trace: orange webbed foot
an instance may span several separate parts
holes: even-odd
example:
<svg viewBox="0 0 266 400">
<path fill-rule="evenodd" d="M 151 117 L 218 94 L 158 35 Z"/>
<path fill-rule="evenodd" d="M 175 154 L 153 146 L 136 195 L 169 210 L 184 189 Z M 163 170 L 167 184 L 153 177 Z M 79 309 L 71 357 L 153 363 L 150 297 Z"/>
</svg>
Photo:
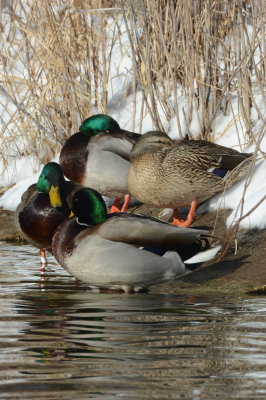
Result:
<svg viewBox="0 0 266 400">
<path fill-rule="evenodd" d="M 124 197 L 124 201 L 123 205 L 121 209 L 119 207 L 121 199 L 120 198 L 116 198 L 113 203 L 113 204 L 110 209 L 110 213 L 123 212 L 127 211 L 131 198 L 130 195 L 125 195 Z"/>
<path fill-rule="evenodd" d="M 195 198 L 191 204 L 191 206 L 186 220 L 182 220 L 178 218 L 178 209 L 175 209 L 174 211 L 174 215 L 172 223 L 173 225 L 183 227 L 189 227 L 193 221 L 194 220 L 197 206 L 197 201 Z"/>
<path fill-rule="evenodd" d="M 129 204 L 131 199 L 130 194 L 129 196 L 128 194 L 124 196 L 124 201 L 123 205 L 121 209 L 121 212 L 124 212 L 128 210 Z"/>
<path fill-rule="evenodd" d="M 119 198 L 115 198 L 115 199 L 111 207 L 109 212 L 112 213 L 120 212 L 120 208 L 119 207 L 121 199 Z"/>
</svg>

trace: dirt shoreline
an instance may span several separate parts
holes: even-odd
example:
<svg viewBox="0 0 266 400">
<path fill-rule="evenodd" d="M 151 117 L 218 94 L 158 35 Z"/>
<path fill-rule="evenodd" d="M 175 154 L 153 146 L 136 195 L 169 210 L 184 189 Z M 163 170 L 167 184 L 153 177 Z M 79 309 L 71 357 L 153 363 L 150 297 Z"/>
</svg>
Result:
<svg viewBox="0 0 266 400">
<path fill-rule="evenodd" d="M 252 229 L 254 230 L 239 230 L 237 237 L 237 251 L 235 255 L 235 241 L 231 242 L 229 250 L 225 257 L 222 261 L 217 260 L 204 266 L 190 274 L 180 278 L 171 283 L 171 292 L 176 293 L 190 292 L 195 294 L 220 293 L 237 295 L 242 294 L 266 295 L 266 229 L 262 230 Z M 215 212 L 211 212 L 197 218 L 192 226 L 203 226 L 214 227 L 214 234 L 221 245 L 225 245 L 228 238 L 228 231 L 225 225 L 225 219 L 229 212 L 228 210 L 221 210 L 218 214 Z M 23 242 L 16 229 L 14 221 L 14 213 L 0 208 L 0 240 L 5 241 L 11 241 L 19 245 Z M 142 205 L 136 212 L 154 216 L 158 216 L 158 210 Z M 150 289 L 153 292 L 160 290 L 160 285 Z"/>
</svg>

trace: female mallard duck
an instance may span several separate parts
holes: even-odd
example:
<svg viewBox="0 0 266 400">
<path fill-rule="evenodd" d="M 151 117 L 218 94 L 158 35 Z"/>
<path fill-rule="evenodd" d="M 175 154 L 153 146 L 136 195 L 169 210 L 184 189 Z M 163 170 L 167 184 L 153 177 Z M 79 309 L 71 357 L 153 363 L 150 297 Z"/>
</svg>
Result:
<svg viewBox="0 0 266 400">
<path fill-rule="evenodd" d="M 80 131 L 72 135 L 65 143 L 61 151 L 59 162 L 62 167 L 64 174 L 67 178 L 84 186 L 89 186 L 100 192 L 103 195 L 116 199 L 111 211 L 119 211 L 118 206 L 122 197 L 125 200 L 122 211 L 126 211 L 130 200 L 127 187 L 127 173 L 130 165 L 129 158 L 132 147 L 139 135 L 135 133 L 122 130 L 117 122 L 109 116 L 104 114 L 99 114 L 90 117 L 83 122 L 80 127 Z"/>
<path fill-rule="evenodd" d="M 171 208 L 175 209 L 173 224 L 181 226 L 189 226 L 193 220 L 198 202 L 202 203 L 216 194 L 223 191 L 237 181 L 241 179 L 246 172 L 251 160 L 251 154 L 243 153 L 203 140 L 184 140 L 173 142 L 164 132 L 148 132 L 140 137 L 132 149 L 131 156 L 131 164 L 128 174 L 128 187 L 130 194 L 143 203 L 161 208 Z M 177 209 L 187 205 L 191 206 L 186 222 L 178 219 Z"/>
<path fill-rule="evenodd" d="M 176 251 L 184 249 L 193 251 L 193 255 L 203 249 L 200 243 L 201 239 L 206 242 L 206 231 L 199 229 L 179 228 L 155 219 L 135 214 L 121 213 L 107 214 L 106 206 L 100 194 L 91 188 L 83 188 L 75 193 L 72 202 L 72 210 L 75 217 L 64 221 L 55 232 L 52 245 L 53 253 L 59 264 L 80 280 L 100 288 L 113 289 L 121 289 L 127 292 L 137 291 L 153 284 L 167 280 L 185 274 L 188 270 Z M 220 247 L 212 248 L 194 256 L 188 263 L 197 263 L 205 261 L 214 257 Z M 154 252 L 139 248 L 138 246 L 152 246 L 157 248 Z M 160 249 L 175 250 L 165 253 Z"/>
<path fill-rule="evenodd" d="M 18 206 L 15 213 L 15 220 L 18 230 L 25 239 L 37 247 L 41 249 L 41 256 L 43 267 L 47 264 L 45 253 L 46 249 L 50 250 L 53 235 L 55 230 L 71 213 L 70 209 L 72 197 L 75 191 L 81 188 L 81 186 L 71 181 L 66 181 L 63 175 L 62 169 L 60 165 L 54 162 L 50 162 L 44 166 L 37 183 L 30 186 L 22 196 L 21 202 Z"/>
</svg>

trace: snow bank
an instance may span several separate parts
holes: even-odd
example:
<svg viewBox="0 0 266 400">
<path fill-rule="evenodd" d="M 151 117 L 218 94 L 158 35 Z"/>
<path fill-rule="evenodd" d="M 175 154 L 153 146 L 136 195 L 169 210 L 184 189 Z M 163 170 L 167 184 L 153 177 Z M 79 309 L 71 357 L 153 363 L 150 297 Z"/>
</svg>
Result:
<svg viewBox="0 0 266 400">
<path fill-rule="evenodd" d="M 110 74 L 108 106 L 109 114 L 115 118 L 123 129 L 132 130 L 133 95 L 128 93 L 125 97 L 126 88 L 131 88 L 131 59 L 130 44 L 127 37 L 125 27 L 121 24 L 122 35 L 119 43 L 113 45 L 110 67 Z M 16 156 L 12 153 L 6 157 L 6 161 L 0 161 L 0 186 L 16 183 L 13 187 L 6 191 L 0 199 L 0 206 L 10 210 L 15 210 L 20 201 L 21 196 L 30 184 L 36 182 L 42 168 L 37 158 Z M 242 151 L 254 151 L 255 145 L 249 146 L 249 140 L 240 111 L 237 97 L 232 97 L 232 107 L 226 115 L 220 110 L 212 125 L 212 141 Z M 240 205 L 246 181 L 242 180 L 225 193 L 215 196 L 201 207 L 200 211 L 215 210 L 222 208 L 228 208 L 232 211 L 227 220 L 228 227 L 240 217 L 241 211 Z M 242 215 L 247 213 L 266 195 L 266 161 L 261 159 L 257 163 L 250 183 L 247 188 L 242 209 Z M 182 88 L 178 87 L 178 106 L 181 129 L 184 136 L 188 131 L 196 138 L 200 136 L 201 128 L 200 113 L 194 112 L 192 116 L 192 120 L 188 128 L 186 123 L 189 110 L 189 106 L 185 97 L 182 93 Z M 142 133 L 154 129 L 152 119 L 145 108 L 142 116 L 142 94 L 139 90 L 136 96 L 136 121 L 134 131 Z M 264 201 L 247 217 L 241 221 L 240 226 L 247 228 L 266 228 L 266 202 Z M 171 120 L 166 120 L 163 109 L 157 104 L 159 114 L 166 132 L 174 139 L 179 137 L 176 118 L 173 113 Z M 253 134 L 259 141 L 262 125 L 257 110 L 252 109 Z M 265 115 L 263 98 L 257 89 L 254 94 L 262 115 Z M 262 139 L 260 148 L 266 150 L 266 138 Z M 6 111 L 3 105 L 0 114 L 4 114 Z M 7 101 L 5 107 L 9 106 Z M 100 111 L 95 109 L 95 113 Z M 53 161 L 58 161 L 58 157 Z M 14 107 L 11 103 L 10 107 Z"/>
</svg>

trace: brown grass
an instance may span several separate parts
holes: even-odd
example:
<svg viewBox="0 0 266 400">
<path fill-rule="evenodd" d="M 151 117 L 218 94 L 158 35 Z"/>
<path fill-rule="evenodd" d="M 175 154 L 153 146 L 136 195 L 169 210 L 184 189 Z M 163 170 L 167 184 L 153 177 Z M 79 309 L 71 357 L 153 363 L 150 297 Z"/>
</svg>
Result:
<svg viewBox="0 0 266 400">
<path fill-rule="evenodd" d="M 193 112 L 197 112 L 201 122 L 199 136 L 207 138 L 212 129 L 212 124 L 218 112 L 232 112 L 231 100 L 233 95 L 239 98 L 239 113 L 233 118 L 242 120 L 247 143 L 254 140 L 252 133 L 254 122 L 251 116 L 251 108 L 255 109 L 261 119 L 266 119 L 254 94 L 254 89 L 260 90 L 264 108 L 266 104 L 264 92 L 265 81 L 266 15 L 266 4 L 264 0 L 205 0 L 201 1 L 191 0 L 162 0 L 154 2 L 146 0 L 107 1 L 95 0 L 84 2 L 77 0 L 9 0 L 8 5 L 8 15 L 2 11 L 2 34 L 1 103 L 6 106 L 7 101 L 13 103 L 12 112 L 8 106 L 0 134 L 3 140 L 2 153 L 5 157 L 12 149 L 23 154 L 38 154 L 42 162 L 50 159 L 60 148 L 65 139 L 78 128 L 80 121 L 96 111 L 108 113 L 108 90 L 110 59 L 113 44 L 121 41 L 118 20 L 122 13 L 126 21 L 134 60 L 131 73 L 133 94 L 140 88 L 143 93 L 143 106 L 151 115 L 155 128 L 164 128 L 156 104 L 161 105 L 167 121 L 175 115 L 180 137 L 183 133 L 179 120 L 184 111 L 179 109 L 178 100 L 180 84 L 188 99 L 189 113 L 186 117 L 186 128 L 188 135 Z M 132 127 L 135 126 L 136 99 L 133 95 L 132 106 L 133 112 Z M 18 62 L 25 72 L 20 74 L 16 68 Z M 111 23 L 115 28 L 111 34 L 106 32 Z M 168 100 L 173 94 L 173 101 Z"/>
<path fill-rule="evenodd" d="M 132 70 L 128 71 L 126 78 L 132 85 L 125 84 L 123 96 L 133 93 L 132 104 L 132 130 L 136 125 L 136 92 L 141 89 L 142 95 L 140 130 L 142 129 L 142 118 L 145 112 L 150 113 L 155 128 L 164 128 L 158 109 L 158 103 L 163 108 L 165 120 L 169 120 L 175 115 L 180 137 L 185 133 L 179 119 L 185 115 L 186 133 L 191 134 L 190 128 L 193 112 L 198 114 L 201 126 L 198 136 L 209 139 L 217 113 L 232 114 L 232 125 L 241 120 L 246 144 L 254 142 L 258 153 L 266 124 L 265 117 L 266 101 L 265 97 L 266 11 L 266 0 L 157 0 L 93 0 L 89 1 L 73 0 L 8 0 L 8 10 L 1 7 L 1 45 L 0 102 L 4 108 L 1 131 L 1 154 L 5 161 L 9 155 L 37 155 L 42 163 L 48 161 L 56 154 L 67 137 L 75 132 L 83 119 L 96 112 L 109 112 L 108 101 L 112 94 L 107 91 L 111 81 L 110 70 L 110 58 L 115 43 L 121 43 L 120 21 L 123 16 L 130 41 L 130 49 L 121 48 L 121 54 L 127 54 L 131 49 L 133 62 Z M 181 86 L 189 106 L 189 113 L 185 114 L 178 101 Z M 260 133 L 253 135 L 254 121 L 252 112 L 257 114 L 262 123 Z M 234 113 L 232 101 L 236 96 L 238 100 L 238 112 Z M 16 69 L 19 63 L 23 73 Z M 110 24 L 114 28 L 110 34 Z"/>
<path fill-rule="evenodd" d="M 10 148 L 14 147 L 14 151 L 24 155 L 34 154 L 39 156 L 41 162 L 47 161 L 59 150 L 65 139 L 77 129 L 81 121 L 97 108 L 101 112 L 107 112 L 107 85 L 110 54 L 112 50 L 106 52 L 106 35 L 107 11 L 100 11 L 102 6 L 112 2 L 97 1 L 85 2 L 87 8 L 80 7 L 83 2 L 76 1 L 20 0 L 9 1 L 8 10 L 9 16 L 2 14 L 2 18 L 4 33 L 1 40 L 2 49 L 1 87 L 1 102 L 4 106 L 8 102 L 13 104 L 13 107 L 6 107 L 5 121 L 2 126 L 1 133 L 3 139 L 2 154 L 5 158 L 10 152 Z M 116 29 L 110 40 L 118 41 L 118 29 Z M 114 14 L 114 25 L 117 12 L 115 9 L 107 12 Z M 98 3 L 98 7 L 94 12 L 91 7 Z M 23 74 L 15 69 L 18 64 Z"/>
<path fill-rule="evenodd" d="M 242 118 L 248 141 L 253 140 L 252 129 L 251 108 L 254 107 L 259 114 L 260 118 L 264 118 L 254 97 L 254 86 L 260 89 L 265 108 L 266 103 L 263 88 L 265 84 L 265 43 L 266 4 L 264 0 L 205 1 L 187 0 L 175 1 L 162 0 L 158 2 L 129 0 L 120 4 L 127 3 L 127 8 L 123 7 L 124 15 L 127 19 L 132 20 L 135 31 L 130 33 L 134 39 L 132 47 L 142 88 L 145 92 L 154 121 L 158 128 L 162 125 L 156 109 L 156 102 L 160 102 L 163 106 L 167 120 L 175 114 L 179 126 L 179 114 L 183 111 L 178 109 L 178 102 L 177 83 L 181 84 L 187 96 L 190 108 L 187 124 L 188 132 L 194 108 L 198 111 L 202 125 L 199 134 L 203 137 L 207 137 L 218 111 L 229 112 L 232 94 L 238 96 L 239 102 L 239 112 Z M 174 106 L 169 101 L 169 96 L 174 93 Z M 136 35 L 140 26 L 142 35 Z M 252 27 L 253 32 L 251 37 L 248 32 Z"/>
</svg>

